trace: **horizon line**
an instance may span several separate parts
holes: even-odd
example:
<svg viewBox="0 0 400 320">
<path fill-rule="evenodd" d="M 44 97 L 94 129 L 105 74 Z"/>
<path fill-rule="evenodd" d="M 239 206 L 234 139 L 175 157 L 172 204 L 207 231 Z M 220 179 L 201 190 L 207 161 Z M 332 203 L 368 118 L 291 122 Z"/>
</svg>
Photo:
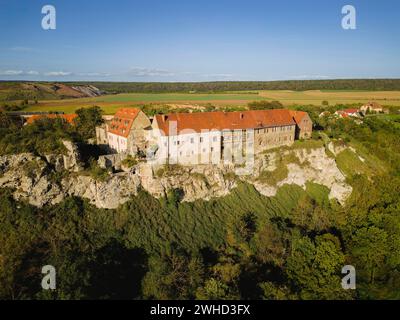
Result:
<svg viewBox="0 0 400 320">
<path fill-rule="evenodd" d="M 316 81 L 318 82 L 335 81 L 374 80 L 400 80 L 400 77 L 393 77 L 395 78 L 387 77 L 382 78 L 378 77 L 376 78 L 338 78 L 316 79 L 292 79 L 270 80 L 226 80 L 204 81 L 131 81 L 109 80 L 48 80 L 44 80 L 12 79 L 8 80 L 4 79 L 0 79 L 0 82 L 31 82 L 54 83 L 93 83 L 93 82 L 100 83 L 159 83 L 165 84 L 188 83 L 231 83 L 238 82 L 249 83 L 262 82 L 266 83 L 277 82 L 295 82 Z"/>
</svg>

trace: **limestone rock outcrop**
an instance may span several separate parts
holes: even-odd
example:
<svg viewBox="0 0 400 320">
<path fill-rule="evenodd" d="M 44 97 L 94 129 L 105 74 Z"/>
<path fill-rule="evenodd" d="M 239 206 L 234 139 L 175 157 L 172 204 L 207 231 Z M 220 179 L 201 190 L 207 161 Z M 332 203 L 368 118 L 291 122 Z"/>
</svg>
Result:
<svg viewBox="0 0 400 320">
<path fill-rule="evenodd" d="M 64 155 L 63 158 L 64 164 L 64 168 L 69 171 L 73 171 L 76 172 L 81 171 L 83 167 L 81 163 L 80 154 L 78 148 L 75 144 L 70 141 L 69 141 L 63 140 L 65 141 L 62 141 L 64 145 L 67 150 L 67 155 Z"/>
<path fill-rule="evenodd" d="M 183 195 L 183 201 L 194 201 L 198 199 L 208 200 L 215 197 L 225 196 L 235 188 L 240 180 L 253 184 L 260 193 L 266 196 L 275 196 L 278 188 L 286 184 L 295 184 L 305 188 L 308 181 L 324 185 L 330 189 L 329 197 L 343 203 L 352 192 L 351 186 L 347 184 L 345 177 L 339 170 L 333 157 L 327 155 L 324 148 L 306 149 L 298 149 L 287 151 L 275 151 L 257 156 L 252 167 L 251 175 L 235 175 L 235 169 L 227 166 L 201 165 L 191 167 L 177 166 L 173 169 L 163 168 L 153 168 L 150 164 L 141 162 L 128 171 L 111 174 L 105 179 L 97 180 L 82 170 L 78 150 L 72 143 L 64 142 L 69 154 L 65 156 L 49 155 L 42 158 L 29 154 L 6 155 L 0 157 L 0 187 L 13 189 L 15 199 L 27 201 L 31 204 L 39 207 L 57 204 L 70 195 L 84 198 L 97 207 L 111 209 L 116 208 L 127 201 L 133 196 L 137 195 L 141 188 L 157 198 L 167 195 L 170 190 L 177 189 L 181 190 Z M 258 179 L 261 173 L 273 172 L 279 164 L 279 159 L 293 152 L 297 161 L 287 163 L 287 176 L 274 184 Z"/>
</svg>

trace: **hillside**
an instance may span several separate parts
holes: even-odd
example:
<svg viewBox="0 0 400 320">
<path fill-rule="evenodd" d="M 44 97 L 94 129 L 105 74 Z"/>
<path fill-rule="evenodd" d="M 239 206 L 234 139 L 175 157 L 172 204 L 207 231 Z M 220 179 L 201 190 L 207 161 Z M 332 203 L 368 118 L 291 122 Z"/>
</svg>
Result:
<svg viewBox="0 0 400 320">
<path fill-rule="evenodd" d="M 35 82 L 0 82 L 0 101 L 30 100 L 54 100 L 70 98 L 76 98 L 95 97 L 101 95 L 103 92 L 97 88 L 89 84 L 77 85 L 73 86 L 61 83 Z"/>
</svg>

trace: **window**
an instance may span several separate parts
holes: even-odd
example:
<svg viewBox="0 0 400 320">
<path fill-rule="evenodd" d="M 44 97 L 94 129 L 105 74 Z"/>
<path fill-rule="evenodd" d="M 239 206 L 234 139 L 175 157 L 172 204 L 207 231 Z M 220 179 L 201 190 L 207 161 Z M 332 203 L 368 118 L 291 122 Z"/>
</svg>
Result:
<svg viewBox="0 0 400 320">
<path fill-rule="evenodd" d="M 215 151 L 214 150 L 213 146 L 212 148 L 211 146 L 211 152 Z"/>
<path fill-rule="evenodd" d="M 217 142 L 217 137 L 215 135 L 213 138 L 213 142 Z"/>
<path fill-rule="evenodd" d="M 190 138 L 190 143 L 193 144 L 194 142 L 194 138 Z"/>
<path fill-rule="evenodd" d="M 203 141 L 203 137 L 200 137 L 200 143 L 204 142 Z"/>
</svg>

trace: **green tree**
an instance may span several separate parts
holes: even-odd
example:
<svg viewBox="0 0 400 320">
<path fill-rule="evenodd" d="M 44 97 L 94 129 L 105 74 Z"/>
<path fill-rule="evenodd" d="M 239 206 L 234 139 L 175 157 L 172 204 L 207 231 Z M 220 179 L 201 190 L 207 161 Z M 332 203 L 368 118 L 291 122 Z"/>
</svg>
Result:
<svg viewBox="0 0 400 320">
<path fill-rule="evenodd" d="M 82 108 L 77 110 L 76 113 L 79 116 L 75 120 L 76 129 L 83 139 L 86 140 L 91 139 L 96 137 L 96 133 L 95 128 L 103 123 L 104 121 L 102 118 L 102 112 L 101 108 L 97 106 L 94 106 L 89 108 Z"/>
<path fill-rule="evenodd" d="M 388 236 L 385 231 L 373 226 L 371 227 L 364 227 L 357 231 L 351 242 L 350 247 L 351 254 L 354 259 L 354 263 L 360 277 L 364 277 L 369 283 L 374 283 L 376 275 L 382 275 L 382 271 L 387 270 L 384 266 L 385 260 L 389 253 L 388 240 Z"/>
</svg>

